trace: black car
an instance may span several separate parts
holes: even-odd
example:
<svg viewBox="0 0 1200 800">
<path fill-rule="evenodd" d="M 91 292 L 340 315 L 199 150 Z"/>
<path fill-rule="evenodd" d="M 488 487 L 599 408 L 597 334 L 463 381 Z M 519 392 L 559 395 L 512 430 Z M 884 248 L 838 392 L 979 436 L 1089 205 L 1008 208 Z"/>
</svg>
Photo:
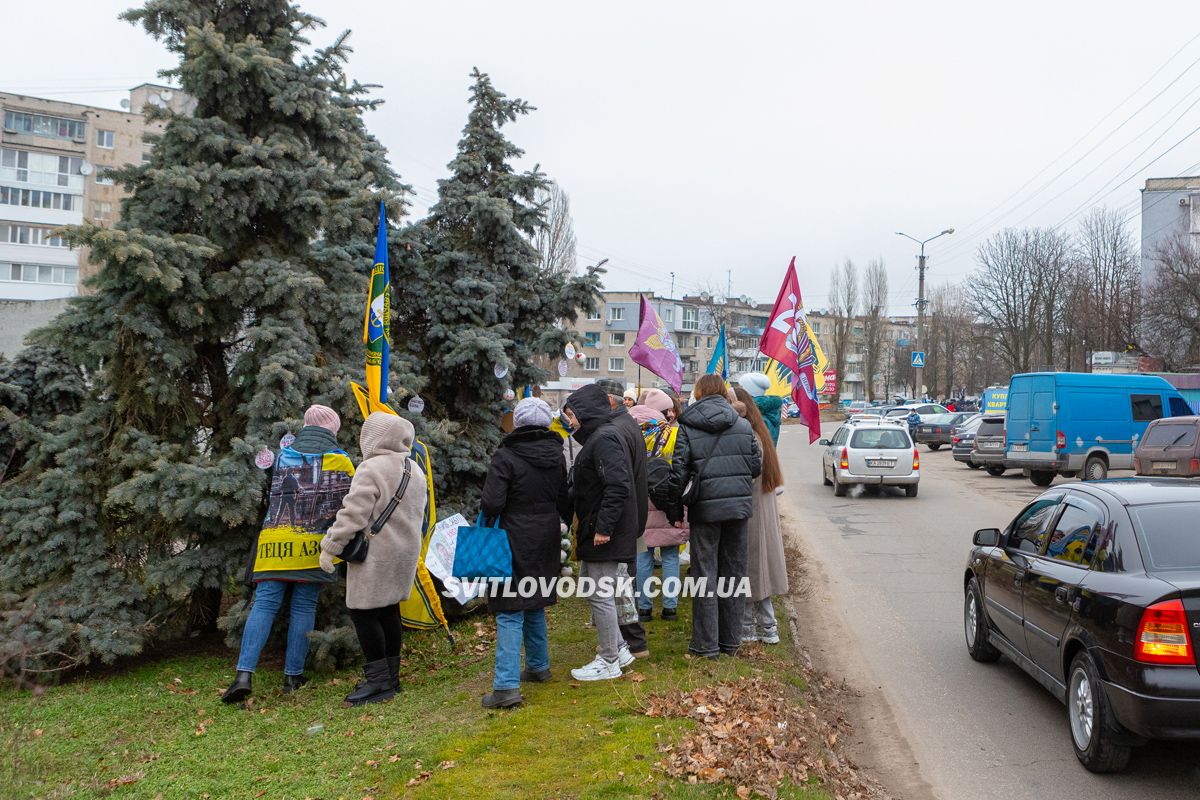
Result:
<svg viewBox="0 0 1200 800">
<path fill-rule="evenodd" d="M 1002 476 L 1006 470 L 1005 431 L 1005 415 L 984 415 L 976 433 L 970 463 L 983 467 L 992 476 Z"/>
<path fill-rule="evenodd" d="M 917 443 L 925 443 L 931 452 L 938 450 L 941 446 L 953 444 L 954 428 L 976 415 L 972 412 L 950 412 L 942 414 L 923 415 L 921 423 L 915 426 L 914 438 Z"/>
<path fill-rule="evenodd" d="M 1200 668 L 1196 646 L 1200 638 L 1200 533 L 1194 521 L 1200 516 L 1200 484 L 1184 479 L 1134 478 L 1093 483 L 1075 483 L 1052 488 L 1023 509 L 1006 529 L 977 530 L 964 575 L 964 622 L 968 650 L 975 661 L 990 662 L 1005 654 L 1067 705 L 1070 734 L 1076 755 L 1086 768 L 1097 773 L 1119 771 L 1128 763 L 1132 747 L 1153 739 L 1200 739 Z"/>
<path fill-rule="evenodd" d="M 970 469 L 980 469 L 982 465 L 973 462 L 971 456 L 974 446 L 975 437 L 983 419 L 981 415 L 974 415 L 963 424 L 956 428 L 952 437 L 952 453 L 955 461 L 966 464 Z"/>
</svg>

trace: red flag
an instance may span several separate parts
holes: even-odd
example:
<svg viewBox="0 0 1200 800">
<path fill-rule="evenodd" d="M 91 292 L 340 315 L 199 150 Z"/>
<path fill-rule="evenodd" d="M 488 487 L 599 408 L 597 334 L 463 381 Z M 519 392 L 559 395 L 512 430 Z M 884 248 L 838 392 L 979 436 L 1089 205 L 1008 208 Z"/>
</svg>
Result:
<svg viewBox="0 0 1200 800">
<path fill-rule="evenodd" d="M 760 341 L 759 351 L 790 369 L 793 375 L 792 396 L 798 407 L 802 419 L 809 429 L 810 444 L 820 438 L 820 415 L 813 370 L 816 358 L 808 333 L 801 294 L 795 270 L 795 256 L 790 263 L 774 307 Z"/>
</svg>

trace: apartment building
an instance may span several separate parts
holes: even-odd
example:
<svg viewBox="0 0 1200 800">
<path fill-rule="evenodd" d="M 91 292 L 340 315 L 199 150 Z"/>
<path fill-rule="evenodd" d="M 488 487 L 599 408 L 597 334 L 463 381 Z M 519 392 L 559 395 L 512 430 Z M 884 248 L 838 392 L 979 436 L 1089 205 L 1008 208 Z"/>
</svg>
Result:
<svg viewBox="0 0 1200 800">
<path fill-rule="evenodd" d="M 80 282 L 93 271 L 86 248 L 74 249 L 53 232 L 57 227 L 90 221 L 107 225 L 117 221 L 124 192 L 109 173 L 113 168 L 145 162 L 149 157 L 151 144 L 145 140 L 146 134 L 162 132 L 163 122 L 149 121 L 141 111 L 152 104 L 190 115 L 195 110 L 195 99 L 178 90 L 155 84 L 143 84 L 133 88 L 120 109 L 109 109 L 0 91 L 0 325 L 4 331 L 0 352 L 15 352 L 26 333 L 61 310 L 66 299 L 79 293 Z"/>
</svg>

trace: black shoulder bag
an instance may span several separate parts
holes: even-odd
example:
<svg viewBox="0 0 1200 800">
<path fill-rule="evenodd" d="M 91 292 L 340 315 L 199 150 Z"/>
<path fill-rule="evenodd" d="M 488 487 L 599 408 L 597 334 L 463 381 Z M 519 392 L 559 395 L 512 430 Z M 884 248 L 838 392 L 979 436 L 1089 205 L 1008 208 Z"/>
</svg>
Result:
<svg viewBox="0 0 1200 800">
<path fill-rule="evenodd" d="M 339 557 L 344 561 L 354 563 L 361 563 L 367 558 L 370 542 L 379 532 L 388 521 L 398 505 L 404 494 L 410 479 L 412 462 L 410 458 L 406 458 L 403 476 L 396 491 L 376 520 L 372 524 L 369 529 L 357 532 L 344 547 Z"/>
</svg>

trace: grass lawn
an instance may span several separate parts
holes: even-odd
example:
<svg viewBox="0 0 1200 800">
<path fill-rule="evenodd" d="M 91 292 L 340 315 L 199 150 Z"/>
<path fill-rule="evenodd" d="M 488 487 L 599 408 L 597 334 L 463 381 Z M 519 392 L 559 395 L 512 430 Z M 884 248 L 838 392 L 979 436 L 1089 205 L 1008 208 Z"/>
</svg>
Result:
<svg viewBox="0 0 1200 800">
<path fill-rule="evenodd" d="M 404 648 L 403 693 L 390 703 L 345 709 L 339 703 L 357 677 L 351 672 L 315 675 L 312 684 L 291 697 L 282 696 L 279 653 L 266 653 L 247 709 L 224 706 L 218 698 L 233 676 L 234 653 L 214 652 L 170 658 L 98 677 L 81 677 L 35 697 L 11 688 L 0 689 L 0 715 L 6 756 L 0 777 L 0 797 L 75 798 L 388 798 L 392 797 L 599 798 L 664 796 L 690 798 L 735 797 L 732 785 L 693 785 L 670 778 L 658 768 L 657 743 L 675 740 L 691 721 L 642 715 L 643 699 L 651 693 L 698 687 L 742 676 L 760 676 L 780 680 L 801 703 L 805 688 L 788 656 L 787 642 L 765 651 L 760 645 L 744 656 L 703 663 L 683 657 L 691 630 L 686 601 L 676 622 L 653 621 L 647 625 L 651 655 L 617 681 L 576 684 L 567 671 L 594 656 L 595 638 L 582 600 L 562 602 L 549 612 L 553 682 L 525 687 L 526 705 L 511 711 L 487 712 L 478 699 L 490 689 L 494 627 L 484 615 L 456 624 L 456 653 L 436 634 L 408 634 Z M 781 798 L 828 798 L 816 787 L 783 787 Z"/>
</svg>

